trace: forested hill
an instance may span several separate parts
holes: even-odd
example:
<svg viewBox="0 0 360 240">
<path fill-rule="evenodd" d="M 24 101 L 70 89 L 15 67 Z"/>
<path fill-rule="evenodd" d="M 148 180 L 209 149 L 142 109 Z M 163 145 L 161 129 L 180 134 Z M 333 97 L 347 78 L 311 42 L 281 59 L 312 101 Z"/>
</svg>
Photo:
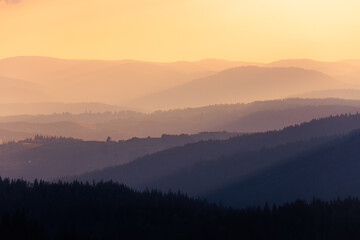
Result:
<svg viewBox="0 0 360 240">
<path fill-rule="evenodd" d="M 87 112 L 79 114 L 61 113 L 46 115 L 29 115 L 7 116 L 0 117 L 0 141 L 5 142 L 15 140 L 21 140 L 37 134 L 49 136 L 63 136 L 77 138 L 85 140 L 93 140 L 104 141 L 108 135 L 113 139 L 128 139 L 134 137 L 158 137 L 164 134 L 195 134 L 201 132 L 213 132 L 220 131 L 250 133 L 277 130 L 296 124 L 309 121 L 315 118 L 321 118 L 341 114 L 350 113 L 354 114 L 360 112 L 360 101 L 336 99 L 284 99 L 280 100 L 258 101 L 246 104 L 234 104 L 214 105 L 195 108 L 176 109 L 167 111 L 158 111 L 147 114 L 129 111 L 109 112 Z"/>
<path fill-rule="evenodd" d="M 108 240 L 123 239 L 127 240 L 154 239 L 225 239 L 283 240 L 288 239 L 308 240 L 317 239 L 358 239 L 360 232 L 359 228 L 360 202 L 356 199 L 339 200 L 331 202 L 323 202 L 319 200 L 313 200 L 310 204 L 299 200 L 293 203 L 278 206 L 270 206 L 248 208 L 241 210 L 231 209 L 209 204 L 204 201 L 191 199 L 179 193 L 169 193 L 165 194 L 155 191 L 136 192 L 124 186 L 109 182 L 94 185 L 75 183 L 50 183 L 39 181 L 31 183 L 19 180 L 14 181 L 0 180 L 0 239 L 18 239 L 35 240 L 52 239 L 60 240 L 77 239 L 91 240 L 100 239 Z"/>
<path fill-rule="evenodd" d="M 203 140 L 216 139 L 225 139 L 239 135 L 235 133 L 219 132 L 206 132 L 192 135 L 183 134 L 181 135 L 164 135 L 158 138 L 134 138 L 117 142 L 110 139 L 107 142 L 103 141 L 85 141 L 68 138 L 59 138 L 38 136 L 34 139 L 30 139 L 17 142 L 13 142 L 0 145 L 0 175 L 4 177 L 21 178 L 28 180 L 33 180 L 36 178 L 47 180 L 55 179 L 74 174 L 80 174 L 97 169 L 102 169 L 106 167 L 123 164 L 142 156 L 169 148 Z"/>
<path fill-rule="evenodd" d="M 250 204 L 262 204 L 266 202 L 279 204 L 299 198 L 309 200 L 315 196 L 324 200 L 329 200 L 338 197 L 345 197 L 349 196 L 360 197 L 360 132 L 356 132 L 308 152 L 294 156 L 286 160 L 281 164 L 272 167 L 246 178 L 237 181 L 207 195 L 208 199 L 221 201 L 225 204 L 238 207 L 247 206 Z"/>
<path fill-rule="evenodd" d="M 152 181 L 171 175 L 179 171 L 190 167 L 202 161 L 214 161 L 221 157 L 234 155 L 241 152 L 252 151 L 264 148 L 271 148 L 279 145 L 293 142 L 309 140 L 313 138 L 345 134 L 360 128 L 360 114 L 354 115 L 342 115 L 325 118 L 294 126 L 288 127 L 280 131 L 273 131 L 262 133 L 250 134 L 219 141 L 204 141 L 166 150 L 140 158 L 122 166 L 112 167 L 82 175 L 75 178 L 81 180 L 112 180 L 121 182 L 133 187 L 137 187 L 146 185 Z"/>
</svg>

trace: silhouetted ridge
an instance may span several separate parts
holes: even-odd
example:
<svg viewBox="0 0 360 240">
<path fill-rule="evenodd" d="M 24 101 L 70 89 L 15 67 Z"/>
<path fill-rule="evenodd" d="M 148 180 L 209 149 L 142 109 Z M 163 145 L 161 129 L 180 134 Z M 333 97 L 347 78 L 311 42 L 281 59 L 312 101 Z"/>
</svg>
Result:
<svg viewBox="0 0 360 240">
<path fill-rule="evenodd" d="M 247 134 L 241 136 L 219 141 L 204 141 L 166 150 L 140 158 L 122 166 L 107 168 L 100 171 L 96 171 L 76 177 L 76 179 L 85 180 L 112 180 L 124 183 L 132 187 L 141 189 L 145 187 L 154 188 L 161 186 L 166 189 L 167 188 L 184 189 L 181 183 L 175 186 L 167 185 L 166 178 L 173 176 L 181 171 L 185 171 L 197 164 L 203 162 L 213 163 L 220 159 L 242 153 L 246 156 L 246 152 L 257 151 L 266 148 L 273 148 L 283 144 L 287 144 L 294 143 L 293 147 L 288 152 L 288 156 L 319 145 L 327 141 L 360 128 L 360 114 L 350 115 L 347 114 L 320 119 L 294 126 L 288 127 L 280 131 L 271 131 L 263 133 Z M 200 189 L 191 193 L 196 195 L 210 189 Z M 306 142 L 302 145 L 294 145 L 300 141 Z M 286 151 L 286 147 L 281 148 Z M 266 155 L 261 157 L 266 158 Z"/>
<path fill-rule="evenodd" d="M 136 192 L 124 186 L 110 182 L 93 184 L 69 183 L 49 183 L 42 181 L 36 181 L 32 183 L 19 180 L 0 179 L 0 239 L 34 239 L 38 240 L 47 239 L 86 239 L 92 240 L 99 239 L 136 239 L 240 239 L 269 240 L 296 239 L 302 240 L 323 239 L 357 239 L 360 235 L 359 225 L 360 201 L 355 198 L 350 198 L 328 202 L 315 199 L 308 203 L 300 200 L 279 206 L 269 206 L 268 204 L 237 210 L 214 205 L 201 200 L 191 199 L 180 193 L 169 192 L 165 194 L 158 191 Z"/>
<path fill-rule="evenodd" d="M 201 132 L 216 132 L 220 131 L 235 132 L 259 132 L 282 129 L 284 127 L 312 120 L 312 119 L 347 113 L 355 113 L 360 112 L 360 101 L 335 99 L 286 99 L 282 100 L 258 101 L 247 104 L 234 104 L 214 105 L 196 108 L 177 109 L 166 111 L 158 111 L 147 114 L 129 111 L 84 112 L 80 114 L 71 114 L 67 113 L 44 115 L 25 115 L 0 117 L 0 141 L 22 140 L 35 134 L 64 136 L 88 140 L 104 140 L 109 136 L 115 140 L 136 137 L 158 137 L 164 134 L 195 134 Z M 80 109 L 88 105 L 79 105 Z M 26 108 L 33 108 L 32 104 Z"/>
<path fill-rule="evenodd" d="M 299 198 L 308 200 L 315 196 L 327 200 L 339 197 L 353 196 L 360 197 L 360 178 L 358 173 L 360 170 L 360 152 L 359 148 L 360 142 L 360 133 L 357 131 L 347 136 L 313 149 L 312 151 L 293 156 L 285 161 L 281 164 L 274 166 L 247 178 L 238 181 L 208 195 L 208 199 L 219 200 L 226 204 L 234 206 L 245 206 L 251 204 L 260 204 L 266 201 L 270 203 L 281 203 Z"/>
<path fill-rule="evenodd" d="M 70 175 L 81 174 L 86 172 L 111 166 L 124 164 L 141 156 L 169 148 L 203 140 L 216 139 L 226 139 L 238 135 L 237 133 L 217 132 L 205 132 L 192 135 L 183 134 L 179 135 L 163 135 L 158 138 L 132 138 L 127 140 L 113 141 L 110 136 L 105 143 L 105 138 L 101 141 L 84 141 L 71 138 L 57 137 L 53 137 L 38 135 L 32 138 L 16 142 L 10 142 L 0 145 L 0 175 L 7 177 L 18 178 L 22 178 L 28 180 L 39 178 L 47 180 L 56 179 Z"/>
</svg>

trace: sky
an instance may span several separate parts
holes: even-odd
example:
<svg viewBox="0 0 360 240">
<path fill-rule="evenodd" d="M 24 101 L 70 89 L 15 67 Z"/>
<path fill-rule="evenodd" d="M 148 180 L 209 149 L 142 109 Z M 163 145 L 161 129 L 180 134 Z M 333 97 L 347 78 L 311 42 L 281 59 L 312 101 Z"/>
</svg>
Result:
<svg viewBox="0 0 360 240">
<path fill-rule="evenodd" d="M 151 61 L 170 61 L 185 60 L 192 61 L 208 58 L 265 62 L 289 58 L 308 58 L 326 61 L 360 58 L 360 0 L 181 0 L 0 0 L 0 58 L 29 55 L 34 56 L 47 56 L 72 59 L 104 59 L 108 60 L 133 59 Z"/>
</svg>

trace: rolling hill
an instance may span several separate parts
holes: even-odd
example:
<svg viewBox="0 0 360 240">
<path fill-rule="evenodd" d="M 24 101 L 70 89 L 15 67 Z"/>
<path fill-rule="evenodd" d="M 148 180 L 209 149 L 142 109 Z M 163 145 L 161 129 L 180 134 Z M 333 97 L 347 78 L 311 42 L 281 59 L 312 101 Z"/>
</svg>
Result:
<svg viewBox="0 0 360 240">
<path fill-rule="evenodd" d="M 12 78 L 16 78 L 28 81 L 42 86 L 45 93 L 52 97 L 42 101 L 75 102 L 102 102 L 112 104 L 116 104 L 146 95 L 177 86 L 192 80 L 210 75 L 216 72 L 232 67 L 253 64 L 245 62 L 235 62 L 209 59 L 197 62 L 173 62 L 167 63 L 147 62 L 131 60 L 113 61 L 87 60 L 69 60 L 44 57 L 37 57 L 23 56 L 0 60 L 0 75 Z M 36 102 L 39 101 L 35 99 L 29 102 Z"/>
<path fill-rule="evenodd" d="M 0 103 L 16 103 L 30 101 L 43 101 L 47 99 L 52 100 L 52 98 L 44 93 L 41 87 L 33 83 L 19 79 L 12 78 L 0 76 Z"/>
<path fill-rule="evenodd" d="M 283 60 L 277 61 L 263 65 L 265 67 L 296 67 L 304 69 L 313 70 L 321 72 L 341 81 L 351 84 L 352 87 L 359 89 L 360 85 L 360 67 L 359 60 L 344 60 L 333 62 L 326 62 L 318 61 L 307 59 L 287 59 Z"/>
<path fill-rule="evenodd" d="M 309 98 L 313 99 L 318 98 L 329 98 L 348 99 L 359 100 L 360 98 L 360 90 L 358 89 L 331 89 L 333 90 L 313 91 L 304 93 L 292 96 L 290 97 L 301 98 Z"/>
<path fill-rule="evenodd" d="M 97 102 L 134 107 L 146 110 L 152 110 L 201 106 L 226 103 L 245 102 L 282 98 L 306 92 L 324 90 L 346 88 L 352 88 L 356 85 L 350 85 L 333 79 L 355 83 L 360 69 L 356 60 L 341 61 L 332 63 L 309 60 L 283 60 L 267 64 L 213 59 L 207 59 L 195 62 L 188 62 L 184 61 L 164 63 L 129 60 L 113 61 L 87 60 L 68 60 L 45 57 L 15 57 L 0 60 L 0 77 L 22 80 L 37 86 L 37 89 L 15 90 L 9 92 L 22 92 L 16 95 L 7 102 L 20 102 L 24 99 L 28 102 L 63 102 L 67 103 L 80 102 Z M 313 87 L 309 84 L 310 80 L 314 83 Z"/>
<path fill-rule="evenodd" d="M 270 67 L 296 67 L 304 69 L 313 70 L 317 71 L 333 76 L 338 76 L 348 74 L 354 72 L 359 71 L 360 65 L 355 62 L 357 61 L 349 61 L 343 60 L 345 61 L 327 62 L 319 61 L 308 59 L 285 59 L 269 63 L 263 66 Z"/>
<path fill-rule="evenodd" d="M 276 165 L 257 173 L 252 176 L 239 180 L 207 195 L 208 199 L 220 201 L 227 205 L 230 205 L 238 207 L 261 204 L 267 202 L 270 204 L 279 204 L 300 198 L 306 200 L 310 200 L 315 197 L 327 200 L 337 198 L 344 198 L 349 196 L 360 197 L 359 185 L 360 187 L 360 178 L 358 173 L 360 169 L 360 153 L 359 149 L 360 139 L 359 131 L 347 136 L 312 150 L 290 158 L 285 160 L 282 164 Z"/>
<path fill-rule="evenodd" d="M 211 72 L 201 70 L 201 68 L 196 71 L 184 69 L 180 72 L 175 71 L 168 67 L 157 64 L 130 60 L 118 61 L 76 60 L 67 60 L 42 57 L 14 57 L 0 60 L 0 75 L 22 79 L 42 86 L 45 92 L 49 93 L 56 101 L 69 103 L 70 102 L 101 102 L 115 104 L 137 97 L 181 84 L 191 80 L 211 74 Z M 52 98 L 47 101 L 54 101 Z"/>
<path fill-rule="evenodd" d="M 301 154 L 305 151 L 310 151 L 336 138 L 336 136 L 326 136 L 303 141 L 298 141 L 277 146 L 273 148 L 266 148 L 254 149 L 247 151 L 242 151 L 233 155 L 227 156 L 221 156 L 215 159 L 204 159 L 192 165 L 174 172 L 172 174 L 153 178 L 134 187 L 139 189 L 152 188 L 164 191 L 172 190 L 184 192 L 190 196 L 201 197 L 206 196 L 219 189 L 225 188 L 233 183 L 252 176 L 264 170 L 275 166 L 287 161 L 291 157 Z M 244 205 L 243 207 L 250 205 L 250 200 L 248 205 Z"/>
<path fill-rule="evenodd" d="M 333 99 L 286 99 L 284 100 L 261 101 L 245 104 L 216 105 L 198 108 L 179 109 L 167 111 L 159 111 L 148 114 L 130 111 L 107 112 L 99 113 L 90 112 L 79 114 L 71 114 L 67 113 L 44 115 L 25 115 L 0 117 L 0 129 L 9 133 L 1 136 L 2 141 L 20 140 L 36 134 L 51 136 L 60 136 L 78 138 L 85 140 L 94 140 L 103 141 L 109 136 L 115 139 L 126 139 L 134 137 L 158 137 L 164 134 L 195 134 L 201 132 L 223 131 L 248 133 L 274 130 L 314 119 L 340 114 L 360 112 L 360 101 Z M 12 135 L 15 131 L 19 134 Z"/>
<path fill-rule="evenodd" d="M 193 135 L 164 135 L 159 138 L 134 138 L 124 141 L 115 142 L 113 141 L 102 142 L 96 141 L 86 141 L 64 138 L 44 137 L 38 136 L 34 139 L 0 145 L 0 176 L 4 177 L 19 178 L 30 180 L 34 180 L 35 178 L 47 180 L 55 179 L 70 175 L 80 174 L 89 171 L 126 163 L 138 157 L 169 148 L 195 142 L 202 140 L 217 139 L 226 139 L 238 135 L 233 133 L 219 132 L 203 133 Z"/>
<path fill-rule="evenodd" d="M 316 240 L 320 238 L 331 240 L 343 239 L 355 240 L 360 233 L 359 227 L 360 202 L 357 198 L 336 199 L 329 201 L 323 201 L 316 199 L 309 203 L 299 200 L 278 206 L 271 206 L 267 205 L 237 209 L 216 205 L 203 200 L 190 198 L 181 193 L 150 191 L 139 192 L 122 185 L 111 182 L 99 183 L 95 184 L 74 182 L 70 183 L 51 183 L 44 181 L 28 182 L 21 180 L 0 179 L 0 197 L 2 203 L 0 210 L 0 239 L 25 239 L 29 240 L 60 239 L 122 239 L 126 240 L 181 239 L 193 240 L 204 239 L 226 239 L 280 240 L 297 239 Z"/>
<path fill-rule="evenodd" d="M 259 67 L 250 66 L 229 69 L 205 78 L 194 80 L 177 87 L 130 102 L 126 105 L 151 109 L 167 109 L 191 107 L 197 107 L 212 104 L 230 103 L 249 102 L 259 100 L 266 100 L 284 98 L 290 95 L 298 94 L 309 91 L 322 90 L 345 87 L 347 85 L 319 72 L 295 68 L 265 68 Z"/>
<path fill-rule="evenodd" d="M 247 172 L 247 167 L 251 166 L 251 162 L 245 159 L 253 154 L 252 158 L 258 159 L 252 171 L 256 171 L 260 170 L 262 166 L 269 166 L 287 156 L 289 156 L 302 150 L 310 149 L 315 146 L 326 142 L 339 135 L 346 134 L 352 131 L 360 128 L 360 114 L 355 115 L 344 115 L 316 120 L 296 126 L 289 127 L 279 131 L 273 131 L 264 133 L 248 134 L 226 140 L 210 141 L 204 141 L 170 149 L 165 150 L 148 156 L 143 157 L 121 166 L 107 168 L 103 170 L 91 172 L 74 178 L 81 180 L 112 180 L 124 183 L 132 187 L 141 189 L 146 187 L 153 188 L 160 188 L 164 190 L 171 189 L 175 190 L 182 189 L 196 196 L 207 191 L 219 184 L 223 184 L 230 179 L 234 180 L 242 174 Z M 231 176 L 227 176 L 227 171 L 220 173 L 222 178 L 215 174 L 211 176 L 222 168 L 222 159 L 237 155 L 238 154 L 244 156 L 238 161 L 230 158 L 230 162 L 237 164 L 242 159 L 249 162 L 240 162 L 240 168 L 243 167 L 242 171 L 234 171 Z M 266 152 L 261 150 L 265 148 L 272 148 L 291 143 L 295 144 L 291 147 L 282 147 L 283 151 L 277 152 L 273 158 L 274 162 L 267 163 L 263 161 L 269 156 Z M 212 186 L 207 185 L 205 189 L 200 187 L 204 182 L 197 176 L 205 175 L 204 181 L 211 179 L 217 183 Z M 201 168 L 202 165 L 207 166 L 215 166 L 211 172 L 208 168 Z M 235 166 L 230 164 L 228 169 L 239 169 L 239 165 Z M 196 168 L 195 175 L 187 174 L 192 171 L 191 168 Z M 296 143 L 300 141 L 306 141 L 304 144 Z M 252 151 L 260 151 L 253 153 L 247 154 Z M 208 172 L 210 175 L 206 176 Z M 181 177 L 176 178 L 177 175 Z M 183 178 L 180 176 L 187 176 Z"/>
</svg>

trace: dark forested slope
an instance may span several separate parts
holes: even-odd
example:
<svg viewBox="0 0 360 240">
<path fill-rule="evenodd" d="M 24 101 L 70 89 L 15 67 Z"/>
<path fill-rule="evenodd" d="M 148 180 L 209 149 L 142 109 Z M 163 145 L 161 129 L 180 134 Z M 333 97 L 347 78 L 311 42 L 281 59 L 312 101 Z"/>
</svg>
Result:
<svg viewBox="0 0 360 240">
<path fill-rule="evenodd" d="M 271 148 L 282 144 L 305 140 L 309 140 L 313 138 L 345 134 L 360 128 L 360 114 L 355 115 L 344 115 L 315 120 L 295 126 L 288 127 L 280 131 L 274 131 L 262 133 L 248 134 L 226 140 L 216 141 L 204 141 L 170 149 L 147 156 L 138 159 L 122 166 L 113 167 L 98 171 L 92 172 L 75 178 L 85 180 L 108 180 L 110 179 L 124 183 L 132 187 L 136 187 L 143 186 L 150 182 L 163 177 L 170 176 L 193 165 L 203 161 L 213 161 L 221 157 L 231 156 L 238 153 L 256 150 L 263 148 Z"/>
<path fill-rule="evenodd" d="M 12 181 L 0 179 L 0 239 L 57 239 L 61 240 L 78 239 L 129 239 L 133 240 L 142 239 L 154 239 L 158 240 L 173 239 L 240 239 L 269 240 L 296 239 L 300 240 L 325 239 L 358 239 L 360 235 L 359 227 L 360 205 L 359 200 L 351 198 L 329 202 L 325 202 L 314 199 L 310 204 L 299 200 L 279 206 L 253 207 L 239 210 L 210 205 L 204 201 L 191 199 L 179 193 L 169 193 L 165 194 L 155 191 L 136 192 L 122 185 L 115 184 L 110 182 L 93 185 L 76 183 L 63 184 L 63 183 L 50 184 L 42 181 L 30 183 L 18 180 Z"/>
<path fill-rule="evenodd" d="M 187 193 L 191 196 L 202 196 L 233 183 L 250 177 L 258 174 L 268 168 L 272 168 L 289 160 L 289 158 L 301 154 L 305 151 L 309 151 L 316 149 L 330 141 L 336 139 L 335 135 L 330 137 L 325 137 L 285 144 L 272 148 L 263 148 L 251 151 L 244 151 L 231 156 L 226 156 L 213 160 L 204 160 L 166 176 L 152 179 L 137 186 L 138 188 L 142 189 L 146 187 L 159 190 L 166 191 L 170 189 Z"/>
<path fill-rule="evenodd" d="M 219 189 L 211 194 L 206 195 L 209 199 L 221 201 L 225 204 L 236 206 L 246 206 L 250 204 L 261 204 L 265 202 L 274 203 L 282 203 L 288 201 L 292 201 L 298 198 L 310 200 L 312 197 L 316 197 L 327 200 L 339 197 L 355 196 L 360 197 L 360 177 L 359 173 L 360 169 L 360 133 L 356 132 L 344 137 L 338 139 L 323 146 L 308 152 L 294 156 L 280 164 L 267 169 L 247 178 L 242 179 L 235 183 Z"/>
<path fill-rule="evenodd" d="M 37 178 L 45 179 L 47 180 L 60 178 L 68 175 L 79 174 L 94 170 L 116 165 L 123 164 L 142 156 L 169 148 L 208 139 L 226 139 L 238 135 L 233 133 L 218 132 L 212 133 L 201 133 L 193 135 L 164 135 L 159 138 L 134 138 L 127 140 L 117 142 L 113 141 L 102 142 L 96 141 L 86 141 L 63 138 L 55 138 L 38 136 L 34 139 L 0 145 L 0 175 L 9 177 L 26 179 L 31 180 Z"/>
</svg>

